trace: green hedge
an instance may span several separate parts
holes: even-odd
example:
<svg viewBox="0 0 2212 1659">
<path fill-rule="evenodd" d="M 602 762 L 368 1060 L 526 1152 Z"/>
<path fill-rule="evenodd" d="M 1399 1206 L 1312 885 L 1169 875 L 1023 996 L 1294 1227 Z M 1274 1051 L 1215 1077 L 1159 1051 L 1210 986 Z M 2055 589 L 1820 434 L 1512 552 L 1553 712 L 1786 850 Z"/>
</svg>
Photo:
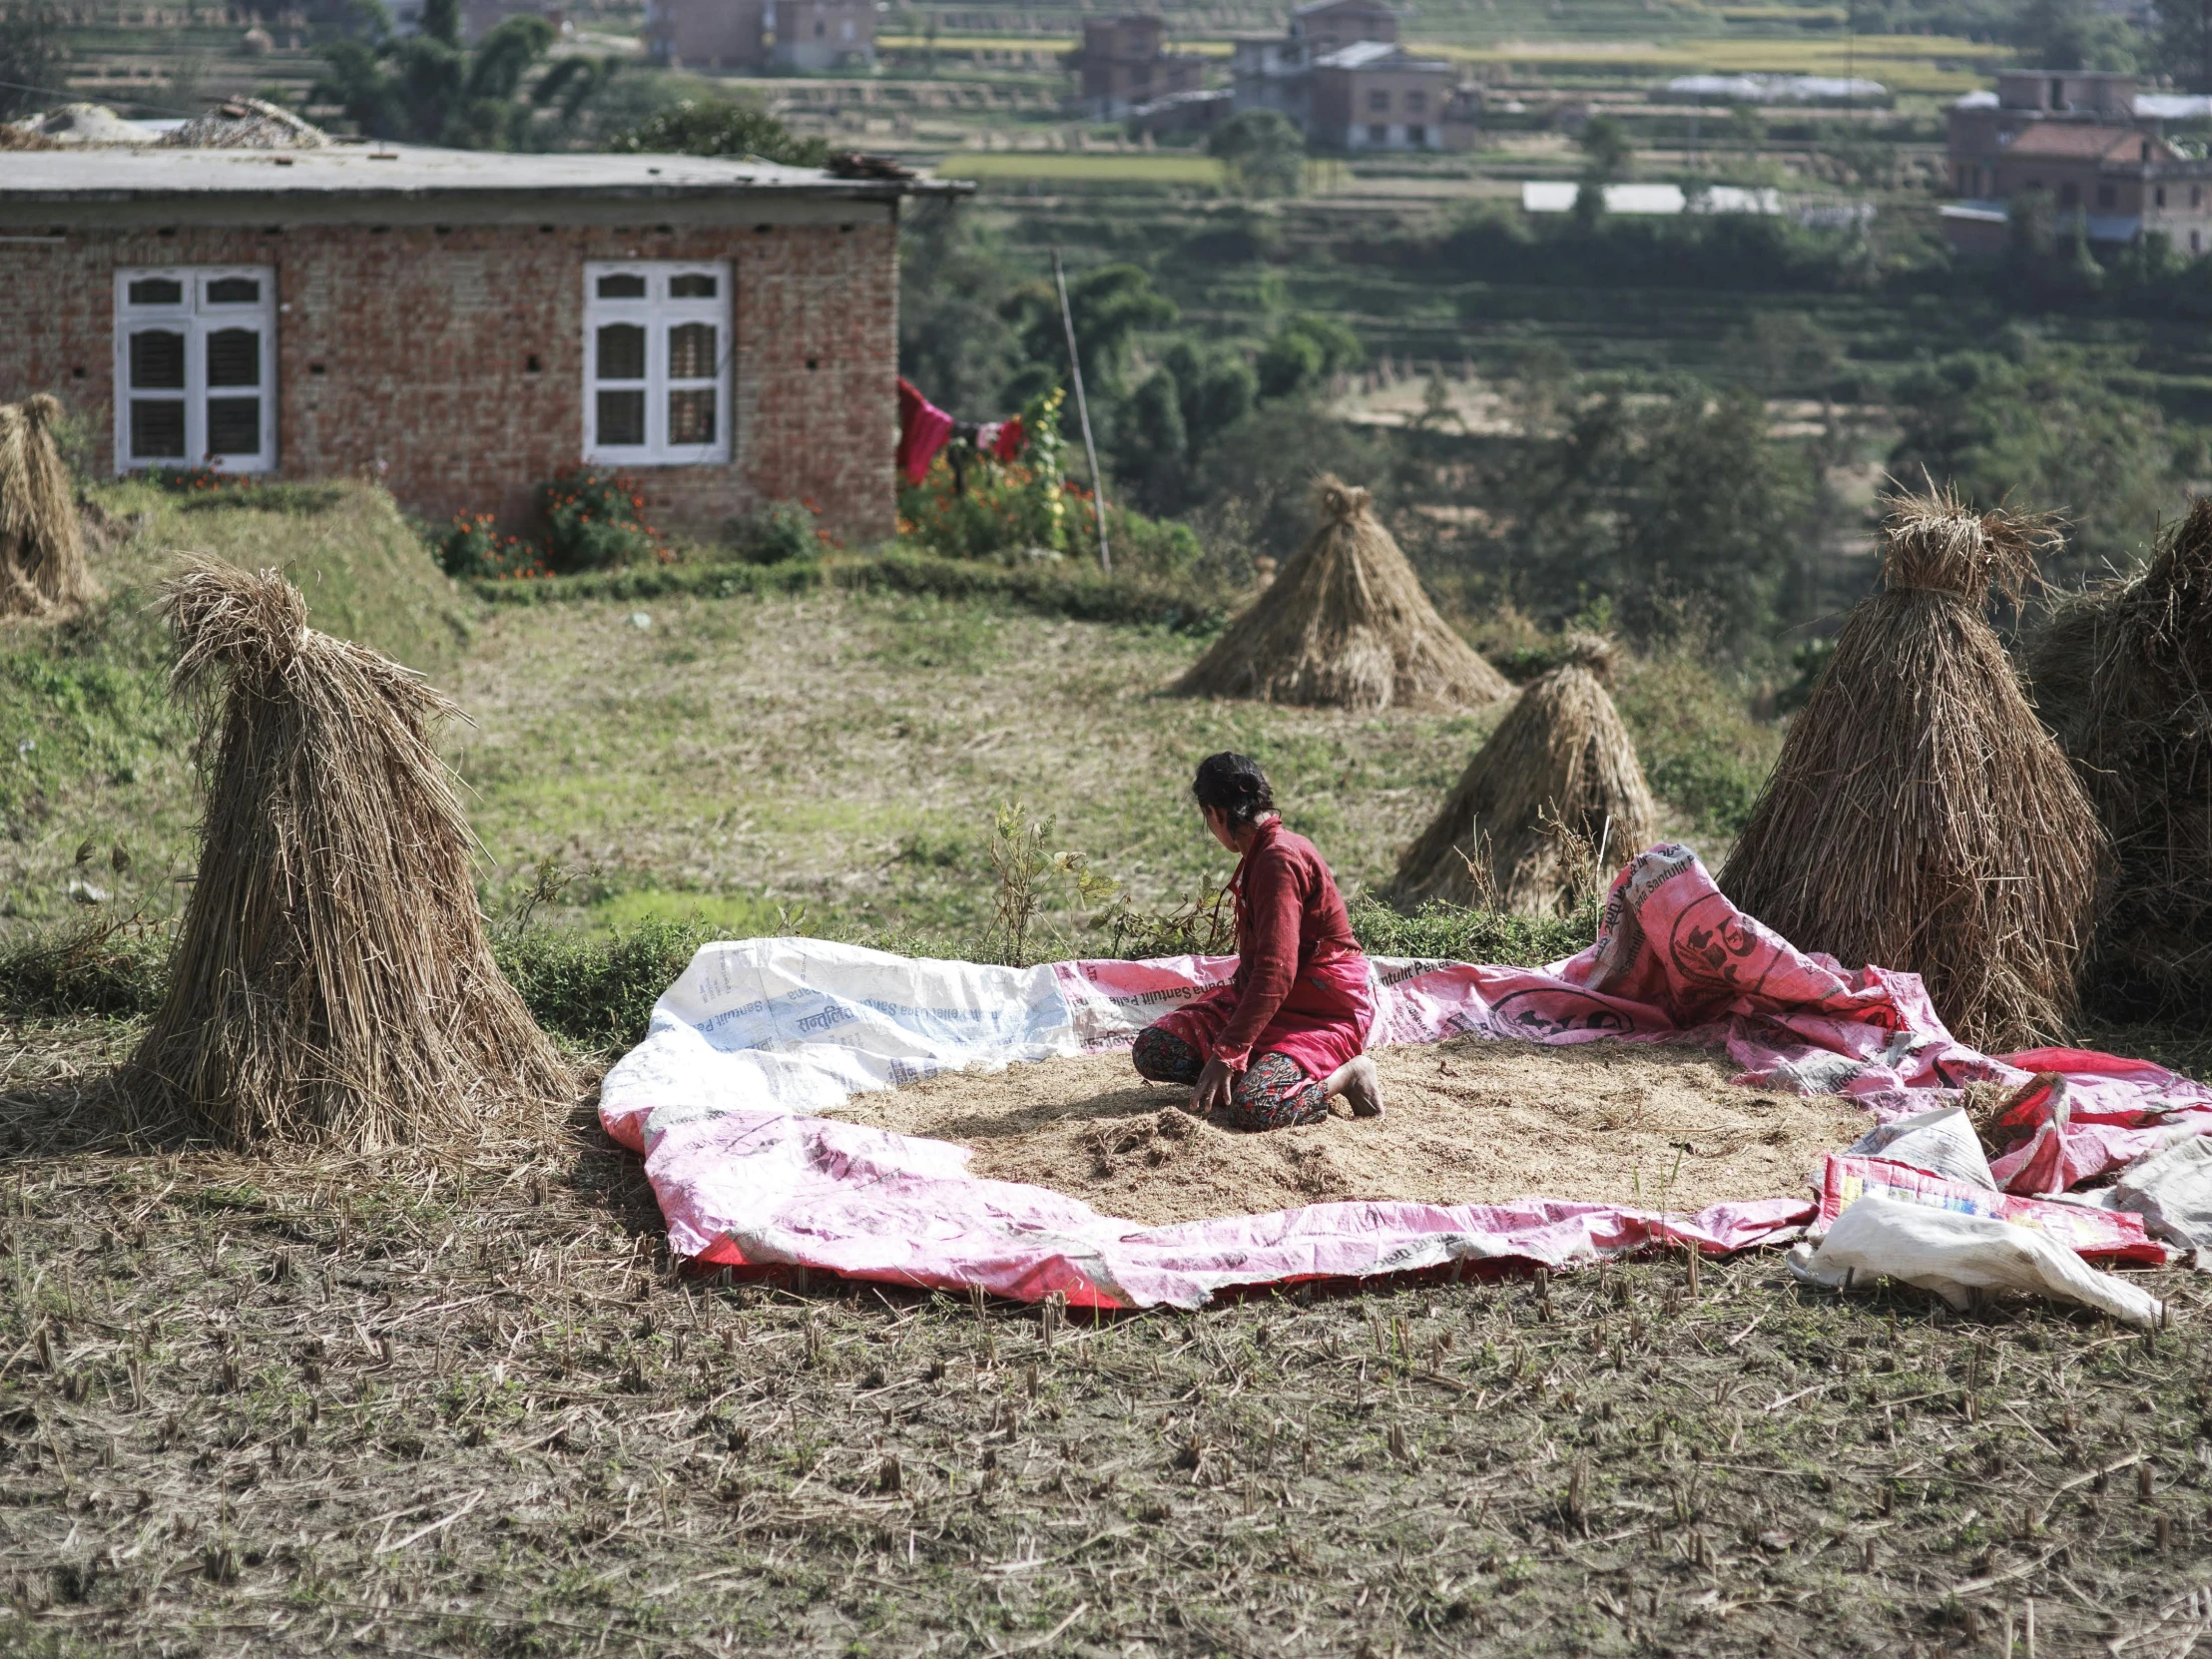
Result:
<svg viewBox="0 0 2212 1659">
<path fill-rule="evenodd" d="M 1055 563 L 1018 568 L 893 551 L 876 557 L 830 562 L 808 561 L 765 566 L 725 563 L 650 566 L 531 580 L 475 580 L 466 584 L 476 596 L 497 604 L 532 604 L 582 600 L 641 600 L 679 594 L 721 598 L 807 591 L 827 585 L 853 591 L 887 591 L 944 597 L 993 599 L 1041 614 L 1086 621 L 1160 626 L 1201 636 L 1219 630 L 1228 607 L 1216 598 L 1164 585 L 1106 576 L 1079 566 L 1072 570 Z"/>
</svg>

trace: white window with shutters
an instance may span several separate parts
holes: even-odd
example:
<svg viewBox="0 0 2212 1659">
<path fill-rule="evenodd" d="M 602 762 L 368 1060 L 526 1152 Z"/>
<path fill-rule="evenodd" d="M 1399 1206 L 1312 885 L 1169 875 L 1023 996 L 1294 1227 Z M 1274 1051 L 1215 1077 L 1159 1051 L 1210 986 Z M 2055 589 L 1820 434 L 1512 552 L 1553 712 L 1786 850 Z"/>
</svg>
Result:
<svg viewBox="0 0 2212 1659">
<path fill-rule="evenodd" d="M 156 466 L 205 467 L 236 474 L 276 469 L 276 282 L 274 267 L 119 268 L 115 279 L 115 452 L 119 473 Z"/>
<path fill-rule="evenodd" d="M 663 262 L 594 263 L 585 266 L 585 340 L 584 459 L 595 463 L 617 465 L 716 463 L 730 460 L 732 275 L 728 264 Z"/>
</svg>

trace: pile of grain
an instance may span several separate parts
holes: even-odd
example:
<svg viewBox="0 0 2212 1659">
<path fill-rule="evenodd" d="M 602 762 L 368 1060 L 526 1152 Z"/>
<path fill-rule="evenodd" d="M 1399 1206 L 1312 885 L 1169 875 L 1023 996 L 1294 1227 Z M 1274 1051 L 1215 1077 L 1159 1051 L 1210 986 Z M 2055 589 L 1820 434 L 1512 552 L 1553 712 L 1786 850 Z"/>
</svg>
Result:
<svg viewBox="0 0 2212 1659">
<path fill-rule="evenodd" d="M 1726 1059 L 1703 1050 L 1607 1040 L 1565 1047 L 1465 1038 L 1440 1044 L 1388 1048 L 1378 1053 L 1389 1110 L 1382 1121 L 1338 1116 L 1312 1127 L 1253 1134 L 1226 1129 L 1182 1111 L 1189 1090 L 1142 1083 L 1124 1053 L 1042 1062 L 988 1075 L 948 1074 L 894 1091 L 854 1097 L 837 1115 L 896 1131 L 971 1146 L 977 1176 L 1042 1185 L 1081 1198 L 1103 1213 L 1157 1225 L 1336 1201 L 1393 1199 L 1473 1204 L 1536 1196 L 1692 1212 L 1717 1202 L 1799 1194 L 1820 1157 L 1863 1134 L 1868 1120 L 1838 1097 L 1801 1098 L 1737 1087 Z"/>
</svg>

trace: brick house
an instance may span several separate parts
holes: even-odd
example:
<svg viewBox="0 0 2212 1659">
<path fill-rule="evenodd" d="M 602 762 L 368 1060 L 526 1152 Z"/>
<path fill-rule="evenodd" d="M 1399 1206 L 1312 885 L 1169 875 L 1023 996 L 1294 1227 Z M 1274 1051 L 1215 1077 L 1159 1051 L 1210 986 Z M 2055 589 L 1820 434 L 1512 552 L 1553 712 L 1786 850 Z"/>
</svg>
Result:
<svg viewBox="0 0 2212 1659">
<path fill-rule="evenodd" d="M 2092 243 L 2127 244 L 2157 232 L 2191 255 L 2212 251 L 2212 164 L 2188 159 L 2163 137 L 2161 119 L 2137 112 L 2135 77 L 2122 74 L 2025 70 L 2001 74 L 1995 94 L 1969 95 L 1950 111 L 1946 151 L 1950 182 L 1960 199 L 1940 210 L 1947 239 L 1960 254 L 2000 254 L 2009 247 L 2009 207 L 2022 192 L 2039 191 L 2049 196 L 2061 231 L 2078 223 Z"/>
<path fill-rule="evenodd" d="M 634 475 L 656 523 L 704 532 L 777 500 L 809 501 L 840 539 L 873 541 L 893 529 L 898 199 L 962 188 L 932 181 L 852 180 L 747 161 L 670 156 L 512 155 L 349 146 L 288 152 L 171 149 L 15 152 L 0 175 L 0 401 L 48 389 L 95 423 L 95 467 L 116 473 L 190 464 L 293 478 L 361 473 L 381 479 L 405 508 L 433 522 L 483 509 L 522 523 L 537 483 L 582 460 Z"/>
<path fill-rule="evenodd" d="M 716 71 L 758 71 L 769 66 L 768 20 L 769 0 L 646 0 L 645 35 L 648 59 L 658 67 Z"/>
<path fill-rule="evenodd" d="M 1079 101 L 1083 112 L 1099 119 L 1117 119 L 1139 106 L 1202 89 L 1208 61 L 1203 55 L 1169 53 L 1165 48 L 1165 23 L 1157 14 L 1133 13 L 1086 21 L 1077 60 L 1080 83 Z"/>
<path fill-rule="evenodd" d="M 1238 37 L 1232 46 L 1232 75 L 1236 109 L 1276 109 L 1298 124 L 1313 146 L 1334 151 L 1466 149 L 1472 146 L 1479 118 L 1479 98 L 1450 63 L 1415 57 L 1399 44 L 1399 10 L 1380 0 L 1318 0 L 1294 11 L 1285 35 Z"/>
<path fill-rule="evenodd" d="M 752 72 L 774 69 L 825 70 L 869 66 L 874 62 L 876 13 L 871 0 L 647 0 L 645 36 L 649 60 L 660 67 Z"/>
<path fill-rule="evenodd" d="M 1477 108 L 1474 93 L 1461 87 L 1458 71 L 1446 61 L 1417 59 L 1390 42 L 1365 42 L 1329 52 L 1313 61 L 1307 134 L 1311 143 L 1342 151 L 1461 149 L 1471 147 Z"/>
</svg>

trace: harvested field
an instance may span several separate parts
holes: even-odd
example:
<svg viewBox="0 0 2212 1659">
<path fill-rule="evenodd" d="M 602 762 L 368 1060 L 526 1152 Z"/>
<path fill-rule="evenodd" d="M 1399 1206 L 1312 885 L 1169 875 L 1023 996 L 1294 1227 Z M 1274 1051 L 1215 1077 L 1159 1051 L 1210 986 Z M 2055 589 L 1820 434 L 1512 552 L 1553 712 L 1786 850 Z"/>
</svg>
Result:
<svg viewBox="0 0 2212 1659">
<path fill-rule="evenodd" d="M 1403 1199 L 1467 1204 L 1538 1196 L 1694 1212 L 1714 1203 L 1795 1194 L 1822 1153 L 1847 1145 L 1868 1127 L 1867 1117 L 1837 1097 L 1806 1098 L 1739 1088 L 1725 1059 L 1706 1050 L 1608 1041 L 1565 1047 L 1464 1037 L 1443 1044 L 1387 1048 L 1377 1054 L 1389 1111 L 1382 1120 L 1353 1120 L 1341 1104 L 1329 1123 L 1253 1136 L 1186 1113 L 1187 1089 L 1143 1083 L 1121 1053 L 1014 1066 L 999 1074 L 948 1074 L 887 1093 L 855 1097 L 839 1115 L 896 1131 L 971 1145 L 976 1175 L 1038 1184 L 1080 1197 L 1103 1213 L 1158 1225 L 1337 1201 Z"/>
<path fill-rule="evenodd" d="M 1852 1301 L 1798 1289 L 1771 1252 L 1706 1263 L 1694 1287 L 1675 1258 L 1557 1277 L 1258 1298 L 1205 1311 L 1102 1320 L 807 1277 L 736 1287 L 674 1274 L 637 1159 L 610 1147 L 583 1103 L 569 1129 L 444 1164 L 135 1144 L 99 1123 L 81 1084 L 130 1050 L 129 1026 L 0 1023 L 0 1650 L 65 1658 L 432 1654 L 453 1659 L 1061 1654 L 1139 1659 L 1612 1655 L 1996 1655 L 2033 1598 L 2042 1653 L 2174 1654 L 2199 1630 L 2195 1591 L 2212 1575 L 2208 1282 L 2179 1270 L 2144 1277 L 2175 1308 L 2174 1330 L 2147 1341 L 2053 1306 L 2001 1305 L 1959 1317 L 1896 1286 Z"/>
</svg>

